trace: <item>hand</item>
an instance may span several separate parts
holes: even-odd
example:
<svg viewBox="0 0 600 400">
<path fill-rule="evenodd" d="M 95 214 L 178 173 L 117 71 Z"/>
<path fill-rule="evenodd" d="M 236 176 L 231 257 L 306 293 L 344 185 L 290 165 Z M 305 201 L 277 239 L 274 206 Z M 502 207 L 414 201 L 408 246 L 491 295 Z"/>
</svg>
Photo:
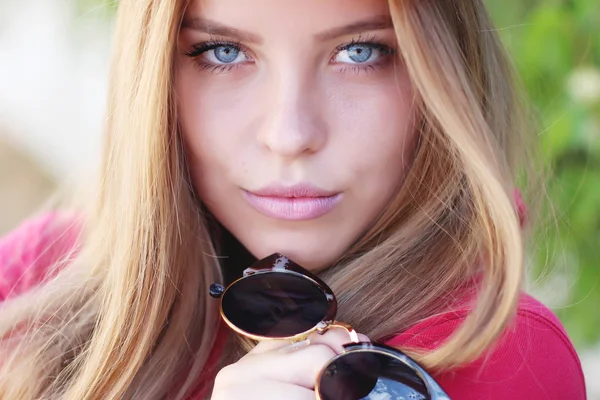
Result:
<svg viewBox="0 0 600 400">
<path fill-rule="evenodd" d="M 239 361 L 222 369 L 217 375 L 211 399 L 216 400 L 254 400 L 286 399 L 291 400 L 315 400 L 314 387 L 320 371 L 330 360 L 343 351 L 342 345 L 350 341 L 348 333 L 341 329 L 331 329 L 322 335 L 314 333 L 309 336 L 310 345 L 289 351 L 290 343 L 285 341 L 267 341 L 261 342 Z M 370 341 L 365 335 L 359 334 L 359 340 L 364 341 Z"/>
</svg>

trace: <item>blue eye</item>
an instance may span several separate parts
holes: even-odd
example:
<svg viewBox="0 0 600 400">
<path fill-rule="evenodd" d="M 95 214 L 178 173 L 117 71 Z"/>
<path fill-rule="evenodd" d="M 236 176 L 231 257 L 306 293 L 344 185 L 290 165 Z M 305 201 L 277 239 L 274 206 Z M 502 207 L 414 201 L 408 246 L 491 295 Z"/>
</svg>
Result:
<svg viewBox="0 0 600 400">
<path fill-rule="evenodd" d="M 238 57 L 240 53 L 240 49 L 233 46 L 221 46 L 211 49 L 215 59 L 219 62 L 226 64 L 233 63 Z M 210 52 L 207 52 L 207 55 L 210 55 Z"/>
<path fill-rule="evenodd" d="M 199 44 L 193 46 L 193 49 L 185 54 L 193 59 L 197 65 L 203 69 L 210 69 L 215 71 L 219 68 L 232 68 L 253 60 L 247 54 L 241 45 L 235 43 L 215 41 L 210 41 Z"/>
<path fill-rule="evenodd" d="M 386 45 L 373 42 L 362 42 L 360 43 L 352 43 L 339 47 L 333 59 L 334 62 L 344 64 L 358 65 L 367 64 L 372 65 L 383 61 L 383 59 L 395 53 L 393 49 Z"/>
<path fill-rule="evenodd" d="M 348 58 L 357 63 L 363 63 L 369 61 L 373 53 L 373 48 L 367 45 L 363 44 L 356 44 L 349 46 L 346 50 Z"/>
</svg>

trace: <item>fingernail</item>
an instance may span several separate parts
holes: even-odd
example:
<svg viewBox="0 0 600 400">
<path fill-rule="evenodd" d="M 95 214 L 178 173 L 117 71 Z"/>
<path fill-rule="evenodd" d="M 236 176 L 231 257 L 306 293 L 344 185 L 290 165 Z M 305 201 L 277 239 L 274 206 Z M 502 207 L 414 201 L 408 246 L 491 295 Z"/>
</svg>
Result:
<svg viewBox="0 0 600 400">
<path fill-rule="evenodd" d="M 371 342 L 370 338 L 363 334 L 358 334 L 358 337 L 361 342 Z"/>
</svg>

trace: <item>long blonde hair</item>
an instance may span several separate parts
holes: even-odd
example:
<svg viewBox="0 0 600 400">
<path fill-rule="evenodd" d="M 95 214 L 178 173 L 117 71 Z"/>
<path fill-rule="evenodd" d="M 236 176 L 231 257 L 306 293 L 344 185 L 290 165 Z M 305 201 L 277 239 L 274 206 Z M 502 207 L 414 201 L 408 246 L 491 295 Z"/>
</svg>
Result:
<svg viewBox="0 0 600 400">
<path fill-rule="evenodd" d="M 216 250 L 219 245 L 192 190 L 179 131 L 173 90 L 174 56 L 181 19 L 188 2 L 184 0 L 121 0 L 118 11 L 114 59 L 112 65 L 106 144 L 97 187 L 75 223 L 83 226 L 79 248 L 64 257 L 54 278 L 30 292 L 6 302 L 0 314 L 0 396 L 7 399 L 59 398 L 73 400 L 109 398 L 184 399 L 195 388 L 215 341 L 219 325 L 217 305 L 206 297 L 209 283 L 223 279 Z M 476 359 L 498 338 L 512 318 L 521 289 L 524 268 L 522 235 L 511 196 L 526 132 L 511 67 L 481 1 L 388 0 L 403 59 L 415 88 L 420 142 L 407 179 L 385 212 L 336 264 L 321 274 L 339 297 L 339 318 L 375 339 L 387 338 L 419 321 L 456 305 L 446 299 L 459 298 L 461 288 L 473 288 L 476 301 L 462 327 L 440 348 L 427 353 L 405 349 L 430 368 L 445 369 Z"/>
</svg>

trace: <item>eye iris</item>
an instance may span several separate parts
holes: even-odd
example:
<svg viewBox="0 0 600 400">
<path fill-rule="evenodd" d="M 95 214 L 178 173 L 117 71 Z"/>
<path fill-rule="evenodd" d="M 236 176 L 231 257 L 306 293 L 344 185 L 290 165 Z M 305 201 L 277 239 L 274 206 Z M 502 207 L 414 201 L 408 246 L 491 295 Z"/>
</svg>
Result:
<svg viewBox="0 0 600 400">
<path fill-rule="evenodd" d="M 347 48 L 348 56 L 353 62 L 361 63 L 365 62 L 369 60 L 373 52 L 372 48 L 368 46 L 358 44 L 356 45 L 352 45 Z"/>
<path fill-rule="evenodd" d="M 220 46 L 216 48 L 215 47 L 214 52 L 216 59 L 223 63 L 230 63 L 236 60 L 239 54 L 239 50 L 234 47 L 230 46 Z"/>
</svg>

